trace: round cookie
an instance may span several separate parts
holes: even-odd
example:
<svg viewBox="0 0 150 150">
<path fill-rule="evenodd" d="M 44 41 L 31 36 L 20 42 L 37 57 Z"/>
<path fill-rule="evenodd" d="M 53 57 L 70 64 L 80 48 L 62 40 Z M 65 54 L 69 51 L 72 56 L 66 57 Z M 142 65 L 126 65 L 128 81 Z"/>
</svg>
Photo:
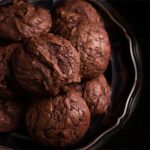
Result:
<svg viewBox="0 0 150 150">
<path fill-rule="evenodd" d="M 53 23 L 53 33 L 57 34 L 65 38 L 70 41 L 80 54 L 81 62 L 81 74 L 83 79 L 89 79 L 97 76 L 105 71 L 108 65 L 110 58 L 111 48 L 109 38 L 104 26 L 101 16 L 96 11 L 89 3 L 82 0 L 73 0 L 67 2 L 63 5 L 56 9 L 56 11 Z"/>
<path fill-rule="evenodd" d="M 0 132 L 10 132 L 15 130 L 18 129 L 21 123 L 22 117 L 22 107 L 20 103 L 14 100 L 7 99 L 3 100 L 0 99 Z"/>
<path fill-rule="evenodd" d="M 56 36 L 52 34 L 45 34 L 47 35 L 43 35 L 36 37 L 31 38 L 25 41 L 24 45 L 17 50 L 14 53 L 12 61 L 14 74 L 16 79 L 22 88 L 33 94 L 48 96 L 53 95 L 57 95 L 59 92 L 60 88 L 66 84 L 74 82 L 80 82 L 80 58 L 79 54 L 76 50 L 71 44 L 70 42 L 60 37 Z"/>
<path fill-rule="evenodd" d="M 10 5 L 6 7 L 1 7 L 0 10 L 0 38 L 9 40 L 14 41 L 20 41 L 24 39 L 25 38 L 32 37 L 38 35 L 42 33 L 46 33 L 50 30 L 52 23 L 51 17 L 50 13 L 46 10 L 42 8 L 38 8 L 34 6 L 33 6 L 29 3 L 21 1 L 19 2 L 14 2 L 13 5 Z"/>
<path fill-rule="evenodd" d="M 83 94 L 83 98 L 84 98 L 91 112 L 91 115 L 94 116 L 104 114 L 107 112 L 107 109 L 110 103 L 110 88 L 104 76 L 105 75 L 101 75 L 98 77 L 93 79 L 86 82 L 84 86 Z"/>
<path fill-rule="evenodd" d="M 79 23 L 84 22 L 89 22 L 95 24 L 102 25 L 103 27 L 103 22 L 102 18 L 97 12 L 95 8 L 89 3 L 83 0 L 71 0 L 66 2 L 61 6 L 60 6 L 56 9 L 55 14 L 53 18 L 53 20 L 56 20 L 52 23 L 54 23 L 54 27 L 55 29 L 55 25 L 59 24 L 60 26 L 57 26 L 57 28 L 60 32 L 61 28 L 61 26 L 64 28 L 65 28 L 66 24 L 68 29 L 68 26 L 73 28 L 74 27 L 78 26 Z"/>
<path fill-rule="evenodd" d="M 79 95 L 79 94 L 74 91 L 71 91 L 67 93 L 67 94 L 47 99 L 36 101 L 30 105 L 26 115 L 26 122 L 28 131 L 30 136 L 38 142 L 44 145 L 50 145 L 56 147 L 64 147 L 73 144 L 82 138 L 88 129 L 89 128 L 90 120 L 90 113 L 86 103 L 85 102 Z"/>
<path fill-rule="evenodd" d="M 10 63 L 11 57 L 14 51 L 19 45 L 17 44 L 12 44 L 8 46 L 0 46 L 0 97 L 4 99 L 9 99 L 13 98 L 17 95 L 17 91 L 14 86 L 13 84 L 12 86 L 12 76 L 10 68 Z"/>
</svg>

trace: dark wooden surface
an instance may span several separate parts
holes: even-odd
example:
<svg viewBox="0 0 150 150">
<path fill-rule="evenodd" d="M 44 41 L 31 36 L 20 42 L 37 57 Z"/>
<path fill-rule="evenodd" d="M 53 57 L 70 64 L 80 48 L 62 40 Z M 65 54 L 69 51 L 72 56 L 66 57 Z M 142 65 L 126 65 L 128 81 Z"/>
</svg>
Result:
<svg viewBox="0 0 150 150">
<path fill-rule="evenodd" d="M 111 4 L 119 13 L 130 26 L 136 36 L 141 49 L 142 58 L 143 70 L 143 83 L 141 95 L 137 107 L 129 121 L 126 124 L 123 129 L 108 142 L 104 147 L 106 149 L 150 149 L 150 35 L 150 22 L 149 24 L 150 18 L 150 1 L 148 0 L 109 0 Z"/>
</svg>

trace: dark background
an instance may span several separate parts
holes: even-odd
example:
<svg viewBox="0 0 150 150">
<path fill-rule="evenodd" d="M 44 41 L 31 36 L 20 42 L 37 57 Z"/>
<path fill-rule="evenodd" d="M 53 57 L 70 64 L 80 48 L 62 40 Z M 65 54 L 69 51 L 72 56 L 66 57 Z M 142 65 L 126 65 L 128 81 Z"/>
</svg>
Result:
<svg viewBox="0 0 150 150">
<path fill-rule="evenodd" d="M 113 7 L 117 10 L 120 15 L 127 23 L 131 28 L 137 38 L 141 50 L 143 69 L 143 84 L 141 94 L 138 105 L 137 106 L 133 114 L 129 120 L 123 128 L 117 135 L 113 136 L 111 140 L 103 147 L 106 149 L 131 149 L 135 148 L 140 149 L 146 149 L 144 148 L 150 149 L 150 45 L 150 28 L 150 22 L 149 24 L 150 18 L 150 0 L 108 0 Z"/>
</svg>

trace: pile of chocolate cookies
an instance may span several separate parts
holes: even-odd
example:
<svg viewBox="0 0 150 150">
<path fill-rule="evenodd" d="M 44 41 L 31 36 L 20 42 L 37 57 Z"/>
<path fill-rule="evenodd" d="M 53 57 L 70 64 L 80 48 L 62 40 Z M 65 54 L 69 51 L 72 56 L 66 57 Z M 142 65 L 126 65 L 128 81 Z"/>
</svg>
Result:
<svg viewBox="0 0 150 150">
<path fill-rule="evenodd" d="M 88 130 L 90 123 L 92 117 L 106 115 L 110 102 L 110 88 L 103 74 L 107 68 L 110 58 L 111 52 L 111 48 L 108 35 L 105 29 L 103 19 L 92 6 L 92 5 L 83 0 L 71 0 L 67 1 L 56 9 L 52 17 L 49 11 L 43 8 L 37 7 L 25 1 L 14 0 L 13 3 L 7 6 L 0 7 L 0 92 L 0 132 L 11 132 L 19 129 L 23 121 L 27 129 L 28 134 L 32 139 L 41 144 L 59 147 L 64 147 L 74 144 L 82 138 Z"/>
</svg>

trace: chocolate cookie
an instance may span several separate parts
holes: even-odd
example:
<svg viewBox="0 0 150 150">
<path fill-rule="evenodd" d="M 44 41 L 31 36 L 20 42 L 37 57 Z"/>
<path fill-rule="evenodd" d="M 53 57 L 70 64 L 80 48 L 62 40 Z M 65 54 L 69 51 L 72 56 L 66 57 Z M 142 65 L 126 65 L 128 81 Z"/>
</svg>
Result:
<svg viewBox="0 0 150 150">
<path fill-rule="evenodd" d="M 6 39 L 14 41 L 19 41 L 25 38 L 32 37 L 38 35 L 42 33 L 46 33 L 50 30 L 52 23 L 51 17 L 50 13 L 46 10 L 42 8 L 38 8 L 33 6 L 29 3 L 21 1 L 20 2 L 12 3 L 14 4 L 6 7 L 4 7 L 0 8 L 0 38 Z"/>
<path fill-rule="evenodd" d="M 72 91 L 71 91 L 67 93 L 67 94 L 47 99 L 37 100 L 30 106 L 27 112 L 26 117 L 27 128 L 30 136 L 38 142 L 45 145 L 49 145 L 57 147 L 64 147 L 73 144 L 83 137 L 86 132 L 88 129 L 90 122 L 90 113 L 86 103 L 85 102 L 76 92 Z"/>
<path fill-rule="evenodd" d="M 95 77 L 102 73 L 106 70 L 110 58 L 111 48 L 108 35 L 103 25 L 102 26 L 103 22 L 98 18 L 100 17 L 96 12 L 96 11 L 91 5 L 81 0 L 74 1 L 74 0 L 67 3 L 65 4 L 56 10 L 56 15 L 54 19 L 53 30 L 54 33 L 59 35 L 65 38 L 70 41 L 80 54 L 81 56 L 81 72 L 82 78 L 87 79 Z M 86 10 L 90 8 L 89 6 L 92 11 L 90 13 Z M 85 6 L 83 5 L 87 5 L 87 9 Z M 96 22 L 101 22 L 99 23 Z"/>
<path fill-rule="evenodd" d="M 107 109 L 110 103 L 110 88 L 104 76 L 105 75 L 100 75 L 100 76 L 96 78 L 86 82 L 84 86 L 83 98 L 84 98 L 87 104 L 88 105 L 91 112 L 91 115 L 94 116 L 103 114 L 107 112 Z"/>
<path fill-rule="evenodd" d="M 84 22 L 89 22 L 95 24 L 102 25 L 103 27 L 103 22 L 102 18 L 97 12 L 95 8 L 89 3 L 83 0 L 71 0 L 64 3 L 64 4 L 56 9 L 56 11 L 55 15 L 53 19 L 55 20 L 54 23 L 54 29 L 55 27 L 55 22 L 57 26 L 57 24 L 59 24 L 65 28 L 65 24 L 66 25 L 73 28 L 73 27 L 77 27 L 79 23 Z M 60 26 L 56 27 L 59 28 L 59 27 Z M 61 27 L 60 28 L 61 30 Z"/>
<path fill-rule="evenodd" d="M 10 99 L 5 100 L 1 100 L 0 98 L 0 132 L 10 132 L 15 130 L 18 129 L 21 123 L 22 115 L 22 107 L 20 103 L 14 100 L 8 100 Z"/>
<path fill-rule="evenodd" d="M 10 61 L 12 54 L 14 51 L 19 45 L 17 44 L 12 44 L 8 46 L 0 46 L 0 97 L 5 99 L 9 99 L 14 98 L 17 94 L 17 92 L 14 86 L 11 81 L 13 80 L 12 77 L 12 75 L 10 69 Z"/>
<path fill-rule="evenodd" d="M 74 47 L 72 46 L 70 42 L 60 37 L 50 34 L 45 34 L 47 35 L 42 35 L 38 37 L 34 37 L 27 40 L 25 42 L 23 46 L 19 48 L 13 56 L 13 62 L 12 60 L 14 73 L 16 79 L 21 86 L 23 88 L 29 92 L 33 94 L 48 96 L 53 95 L 57 95 L 59 92 L 60 87 L 61 87 L 68 83 L 76 82 L 80 82 L 80 77 L 79 73 L 80 69 L 80 57 L 78 53 Z"/>
</svg>

